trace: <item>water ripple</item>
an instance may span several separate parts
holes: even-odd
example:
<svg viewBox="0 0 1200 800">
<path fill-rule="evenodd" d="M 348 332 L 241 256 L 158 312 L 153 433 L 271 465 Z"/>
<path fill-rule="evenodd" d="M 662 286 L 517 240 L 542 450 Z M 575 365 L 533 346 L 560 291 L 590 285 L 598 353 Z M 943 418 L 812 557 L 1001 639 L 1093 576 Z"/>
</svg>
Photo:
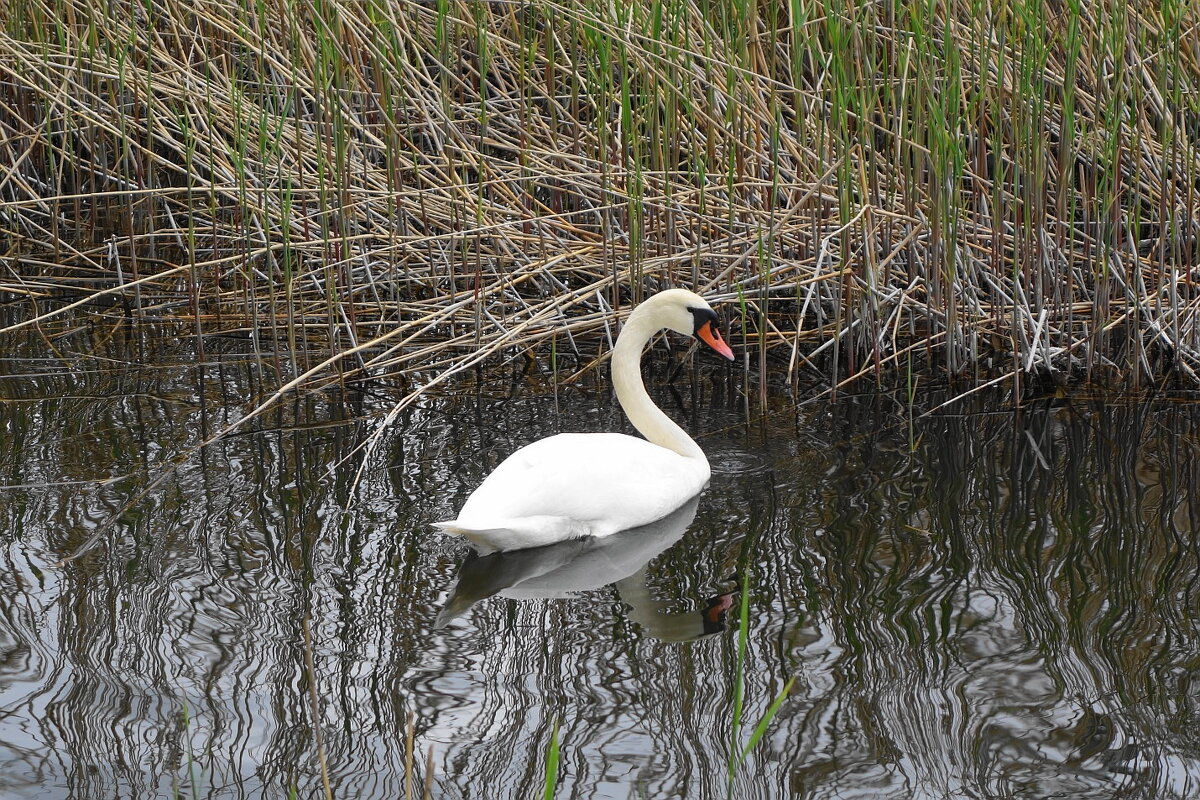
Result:
<svg viewBox="0 0 1200 800">
<path fill-rule="evenodd" d="M 781 399 L 763 426 L 744 426 L 725 389 L 702 381 L 683 407 L 711 455 L 714 477 L 683 531 L 615 585 L 500 592 L 478 599 L 438 629 L 466 551 L 459 542 L 429 530 L 427 522 L 450 515 L 500 457 L 525 442 L 563 428 L 628 429 L 612 402 L 588 390 L 543 396 L 432 395 L 399 421 L 352 492 L 349 470 L 328 470 L 355 452 L 367 428 L 322 424 L 350 413 L 336 398 L 317 396 L 278 411 L 261 432 L 234 437 L 185 464 L 103 537 L 102 547 L 60 569 L 53 569 L 144 484 L 138 469 L 202 439 L 195 410 L 233 414 L 256 395 L 251 373 L 232 365 L 217 374 L 155 372 L 152 393 L 133 370 L 92 373 L 75 387 L 53 376 L 0 384 L 2 423 L 13 445 L 0 455 L 6 489 L 0 536 L 7 578 L 0 585 L 0 793 L 7 797 L 259 797 L 322 792 L 309 681 L 335 797 L 392 798 L 405 795 L 408 722 L 413 719 L 418 784 L 430 757 L 435 797 L 515 797 L 538 795 L 550 732 L 557 724 L 563 753 L 559 796 L 688 798 L 726 796 L 728 760 L 789 677 L 795 688 L 727 791 L 737 798 L 1190 798 L 1200 793 L 1200 568 L 1197 543 L 1200 409 L 1179 405 L 1093 404 L 908 420 L 887 404 L 851 398 L 801 415 Z M 732 733 L 737 665 L 737 620 L 718 632 L 693 625 L 738 583 L 750 581 L 744 727 Z"/>
</svg>

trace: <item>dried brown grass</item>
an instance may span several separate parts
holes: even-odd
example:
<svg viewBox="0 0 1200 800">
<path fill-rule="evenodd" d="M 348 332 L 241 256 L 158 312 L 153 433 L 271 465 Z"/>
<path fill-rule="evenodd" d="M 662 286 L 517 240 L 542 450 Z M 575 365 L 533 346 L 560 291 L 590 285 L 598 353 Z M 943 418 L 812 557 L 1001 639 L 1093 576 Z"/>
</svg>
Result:
<svg viewBox="0 0 1200 800">
<path fill-rule="evenodd" d="M 1200 270 L 1200 13 L 1194 5 L 984 0 L 872 5 L 794 0 L 785 6 L 743 2 L 509 3 L 264 0 L 255 6 L 192 1 L 4 0 L 0 38 L 0 227 L 6 240 L 0 290 L 27 309 L 23 324 L 43 324 L 75 304 L 104 315 L 108 301 L 138 320 L 188 320 L 198 336 L 229 332 L 250 336 L 289 390 L 337 379 L 407 375 L 419 389 L 487 359 L 557 340 L 587 361 L 604 353 L 618 312 L 656 288 L 680 284 L 737 304 L 745 342 L 794 383 L 808 361 L 830 386 L 917 372 L 950 372 L 976 381 L 1089 380 L 1132 387 L 1167 378 L 1195 384 L 1200 366 Z"/>
</svg>

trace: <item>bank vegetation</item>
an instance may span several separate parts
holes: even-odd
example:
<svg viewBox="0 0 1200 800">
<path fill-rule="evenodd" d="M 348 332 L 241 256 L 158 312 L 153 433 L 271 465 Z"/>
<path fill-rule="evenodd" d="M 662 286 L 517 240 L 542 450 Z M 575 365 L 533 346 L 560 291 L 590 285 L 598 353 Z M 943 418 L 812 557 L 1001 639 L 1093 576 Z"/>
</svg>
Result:
<svg viewBox="0 0 1200 800">
<path fill-rule="evenodd" d="M 681 284 L 723 301 L 734 339 L 755 366 L 798 389 L 812 378 L 825 388 L 950 374 L 971 387 L 1010 381 L 1015 389 L 1085 382 L 1124 387 L 1200 383 L 1200 6 L 1181 0 L 1147 4 L 1115 0 L 914 0 L 907 2 L 695 0 L 453 2 L 449 0 L 256 0 L 0 0 L 0 293 L 20 310 L 14 322 L 53 331 L 73 308 L 106 318 L 180 324 L 197 337 L 246 335 L 287 388 L 338 380 L 407 378 L 417 386 L 486 361 L 532 351 L 574 373 L 605 352 L 622 312 L 657 288 Z"/>
</svg>

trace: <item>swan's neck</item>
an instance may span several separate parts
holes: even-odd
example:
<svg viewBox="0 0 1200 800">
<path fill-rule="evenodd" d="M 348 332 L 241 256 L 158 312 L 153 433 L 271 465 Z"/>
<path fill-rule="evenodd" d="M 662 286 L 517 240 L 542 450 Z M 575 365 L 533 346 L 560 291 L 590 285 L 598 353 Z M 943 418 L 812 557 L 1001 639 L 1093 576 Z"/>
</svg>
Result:
<svg viewBox="0 0 1200 800">
<path fill-rule="evenodd" d="M 634 426 L 648 441 L 671 450 L 689 459 L 696 459 L 707 464 L 703 451 L 687 434 L 684 430 L 655 405 L 646 391 L 640 373 L 641 354 L 649 340 L 659 329 L 652 320 L 635 312 L 627 321 L 615 344 L 612 359 L 612 378 L 618 400 L 628 418 Z"/>
</svg>

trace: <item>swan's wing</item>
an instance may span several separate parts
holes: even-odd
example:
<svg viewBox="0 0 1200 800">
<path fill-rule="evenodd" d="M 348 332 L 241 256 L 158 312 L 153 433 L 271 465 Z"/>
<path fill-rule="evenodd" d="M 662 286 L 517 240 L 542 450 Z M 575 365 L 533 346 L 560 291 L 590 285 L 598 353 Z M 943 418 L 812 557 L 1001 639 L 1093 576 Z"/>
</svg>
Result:
<svg viewBox="0 0 1200 800">
<path fill-rule="evenodd" d="M 642 439 L 620 434 L 597 433 L 593 434 L 562 434 L 537 441 L 517 451 L 497 467 L 469 498 L 453 525 L 465 529 L 492 529 L 510 526 L 513 520 L 532 518 L 571 520 L 583 527 L 574 535 L 605 535 L 663 518 L 700 491 L 709 475 L 707 462 L 686 457 Z"/>
</svg>

